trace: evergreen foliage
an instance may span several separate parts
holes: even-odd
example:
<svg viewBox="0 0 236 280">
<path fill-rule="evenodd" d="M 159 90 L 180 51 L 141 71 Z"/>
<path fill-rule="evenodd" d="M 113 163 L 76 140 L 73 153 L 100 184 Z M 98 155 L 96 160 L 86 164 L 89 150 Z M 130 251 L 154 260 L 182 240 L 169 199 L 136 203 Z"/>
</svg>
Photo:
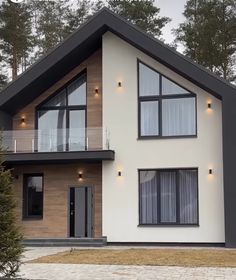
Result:
<svg viewBox="0 0 236 280">
<path fill-rule="evenodd" d="M 42 55 L 48 52 L 84 23 L 91 16 L 105 6 L 109 8 L 114 12 L 119 14 L 149 33 L 155 36 L 161 36 L 161 30 L 169 20 L 168 18 L 159 16 L 160 9 L 154 5 L 154 0 L 146 0 L 142 1 L 134 0 L 128 0 L 118 1 L 108 0 L 104 1 L 100 0 L 93 1 L 89 0 L 80 0 L 74 1 L 60 0 L 40 1 L 36 0 L 24 1 L 18 4 L 14 3 L 9 0 L 4 0 L 0 5 L 0 53 L 2 54 L 4 63 L 11 67 L 12 75 L 12 79 L 15 79 L 19 73 L 23 71 L 34 62 Z M 0 85 L 5 82 L 5 77 L 0 75 Z"/>
<path fill-rule="evenodd" d="M 15 222 L 15 210 L 16 204 L 13 192 L 12 177 L 11 170 L 7 169 L 3 166 L 2 157 L 2 153 L 3 151 L 1 143 L 0 154 L 1 159 L 0 164 L 0 276 L 7 277 L 14 277 L 19 269 L 20 263 L 20 259 L 23 249 L 21 244 L 22 236 Z"/>
<path fill-rule="evenodd" d="M 70 5 L 65 18 L 66 18 L 66 23 L 64 27 L 65 36 L 70 34 L 80 27 L 91 15 L 93 11 L 93 6 L 94 6 L 98 3 L 88 0 L 77 0 L 76 5 L 72 5 L 75 3 L 73 3 Z"/>
<path fill-rule="evenodd" d="M 160 17 L 159 13 L 161 9 L 154 5 L 155 0 L 145 0 L 141 1 L 137 0 L 108 0 L 108 7 L 114 12 L 120 15 L 132 23 L 136 25 L 148 33 L 159 38 L 161 34 L 161 29 L 171 20 L 167 17 Z"/>
<path fill-rule="evenodd" d="M 234 70 L 236 51 L 236 0 L 188 0 L 185 7 L 184 15 L 186 19 L 184 23 L 180 24 L 179 28 L 175 31 L 177 36 L 176 41 L 183 43 L 185 47 L 185 54 L 200 64 L 206 67 L 217 74 L 230 81 L 235 80 L 235 68 Z"/>
<path fill-rule="evenodd" d="M 20 65 L 24 65 L 24 70 L 27 66 L 27 60 L 32 49 L 33 45 L 33 40 L 31 26 L 31 17 L 29 8 L 27 4 L 15 4 L 9 0 L 1 2 L 3 3 L 0 6 L 0 48 L 3 60 L 6 64 L 10 66 L 12 74 L 12 79 L 16 79 Z"/>
<path fill-rule="evenodd" d="M 33 16 L 33 29 L 35 33 L 35 38 L 37 50 L 36 55 L 36 60 L 40 56 L 46 53 L 55 47 L 58 43 L 62 42 L 65 36 L 66 17 L 68 10 L 68 6 L 66 0 L 49 1 L 45 1 L 31 0 L 30 5 Z"/>
</svg>

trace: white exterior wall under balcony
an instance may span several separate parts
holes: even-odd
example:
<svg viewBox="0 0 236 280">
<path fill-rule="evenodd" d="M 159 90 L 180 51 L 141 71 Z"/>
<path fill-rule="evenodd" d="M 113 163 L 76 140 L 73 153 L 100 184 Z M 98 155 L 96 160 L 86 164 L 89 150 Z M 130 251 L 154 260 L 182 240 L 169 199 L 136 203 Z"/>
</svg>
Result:
<svg viewBox="0 0 236 280">
<path fill-rule="evenodd" d="M 103 37 L 103 127 L 108 127 L 110 131 L 110 147 L 115 150 L 115 162 L 103 162 L 103 235 L 108 237 L 109 242 L 225 242 L 224 224 L 223 179 L 222 146 L 222 130 L 221 101 L 215 98 L 146 55 L 108 31 Z M 197 128 L 198 134 L 197 138 L 192 138 L 153 140 L 137 140 L 138 132 L 137 71 L 137 58 L 151 66 L 193 92 L 197 94 Z M 177 167 L 198 167 L 199 177 L 199 227 L 163 227 L 138 227 L 139 218 L 138 213 L 138 168 L 173 168 Z M 207 103 L 210 99 L 212 103 L 212 110 L 207 109 Z M 213 168 L 213 175 L 208 175 L 208 168 Z M 122 88 L 117 87 L 118 80 L 122 82 Z M 117 176 L 118 169 L 122 171 L 122 177 Z"/>
</svg>

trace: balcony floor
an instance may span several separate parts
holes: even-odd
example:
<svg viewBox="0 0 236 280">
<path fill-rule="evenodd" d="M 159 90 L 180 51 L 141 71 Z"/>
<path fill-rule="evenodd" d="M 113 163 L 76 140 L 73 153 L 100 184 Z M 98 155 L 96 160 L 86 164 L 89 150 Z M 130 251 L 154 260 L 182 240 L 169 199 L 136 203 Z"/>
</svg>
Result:
<svg viewBox="0 0 236 280">
<path fill-rule="evenodd" d="M 3 157 L 5 164 L 10 165 L 34 164 L 44 164 L 65 163 L 72 163 L 80 161 L 87 162 L 98 162 L 104 160 L 114 160 L 115 156 L 115 152 L 112 150 L 94 150 L 92 151 L 84 151 L 62 152 L 47 152 L 25 153 L 6 153 Z"/>
</svg>

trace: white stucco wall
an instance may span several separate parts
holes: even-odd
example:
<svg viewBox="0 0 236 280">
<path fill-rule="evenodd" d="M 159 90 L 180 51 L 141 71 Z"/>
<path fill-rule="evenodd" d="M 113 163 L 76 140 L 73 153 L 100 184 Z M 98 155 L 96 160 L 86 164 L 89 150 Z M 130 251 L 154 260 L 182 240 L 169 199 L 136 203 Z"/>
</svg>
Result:
<svg viewBox="0 0 236 280">
<path fill-rule="evenodd" d="M 223 186 L 222 141 L 221 101 L 215 98 L 146 55 L 114 35 L 108 32 L 103 37 L 103 127 L 107 127 L 110 132 L 110 147 L 115 150 L 115 162 L 103 162 L 103 235 L 108 237 L 108 242 L 224 242 L 224 219 Z M 137 140 L 138 132 L 137 77 L 137 58 L 151 66 L 186 88 L 197 94 L 197 128 L 198 134 L 197 138 L 175 139 Z M 163 227 L 138 227 L 138 168 L 174 168 L 176 167 L 198 167 L 199 177 L 199 227 L 179 226 Z M 212 110 L 207 109 L 207 101 L 212 101 Z M 213 168 L 213 175 L 208 174 L 208 168 Z M 122 82 L 122 88 L 117 87 L 118 80 Z M 122 177 L 117 176 L 118 169 L 122 171 Z"/>
</svg>

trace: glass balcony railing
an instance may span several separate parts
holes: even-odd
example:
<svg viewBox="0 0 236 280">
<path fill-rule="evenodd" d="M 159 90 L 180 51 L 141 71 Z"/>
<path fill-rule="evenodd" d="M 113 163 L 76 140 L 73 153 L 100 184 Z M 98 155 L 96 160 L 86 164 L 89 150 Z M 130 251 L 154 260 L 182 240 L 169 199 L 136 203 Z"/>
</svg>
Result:
<svg viewBox="0 0 236 280">
<path fill-rule="evenodd" d="M 60 129 L 42 130 L 20 130 L 2 131 L 2 137 L 3 147 L 7 152 L 18 153 L 47 152 L 55 152 L 78 151 L 107 150 L 110 149 L 109 133 L 107 129 L 97 128 L 91 128 Z"/>
</svg>

